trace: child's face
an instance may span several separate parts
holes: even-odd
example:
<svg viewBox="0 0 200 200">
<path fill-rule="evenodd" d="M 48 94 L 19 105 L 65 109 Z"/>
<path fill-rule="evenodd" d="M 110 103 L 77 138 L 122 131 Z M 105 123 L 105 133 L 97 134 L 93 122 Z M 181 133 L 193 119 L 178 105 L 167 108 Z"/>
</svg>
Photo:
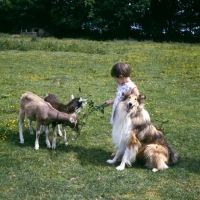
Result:
<svg viewBox="0 0 200 200">
<path fill-rule="evenodd" d="M 122 84 L 123 82 L 123 77 L 118 77 L 120 78 L 114 77 L 113 77 L 115 81 L 119 84 Z"/>
</svg>

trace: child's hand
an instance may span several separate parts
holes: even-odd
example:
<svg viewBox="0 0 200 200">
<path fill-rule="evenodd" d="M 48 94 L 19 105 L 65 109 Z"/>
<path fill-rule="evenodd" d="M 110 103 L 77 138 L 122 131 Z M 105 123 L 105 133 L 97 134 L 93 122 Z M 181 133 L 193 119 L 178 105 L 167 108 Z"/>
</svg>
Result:
<svg viewBox="0 0 200 200">
<path fill-rule="evenodd" d="M 104 107 L 106 107 L 110 105 L 109 103 L 108 105 L 108 101 L 105 101 L 103 104 Z"/>
<path fill-rule="evenodd" d="M 108 100 L 103 103 L 103 104 L 105 107 L 110 105 L 114 103 L 112 102 L 115 100 Z"/>
</svg>

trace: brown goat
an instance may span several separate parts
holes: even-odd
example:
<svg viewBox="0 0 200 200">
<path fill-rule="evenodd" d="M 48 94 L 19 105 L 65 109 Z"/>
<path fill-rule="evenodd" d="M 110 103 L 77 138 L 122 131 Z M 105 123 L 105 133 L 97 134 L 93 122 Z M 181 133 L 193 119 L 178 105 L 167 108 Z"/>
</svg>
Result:
<svg viewBox="0 0 200 200">
<path fill-rule="evenodd" d="M 23 131 L 23 127 L 25 116 L 30 120 L 32 121 L 36 121 L 36 134 L 35 149 L 38 150 L 39 148 L 39 134 L 40 136 L 42 130 L 42 126 L 40 125 L 45 125 L 46 127 L 46 143 L 48 148 L 50 148 L 51 147 L 48 136 L 49 131 L 48 127 L 51 123 L 53 127 L 53 133 L 52 148 L 55 149 L 56 147 L 56 127 L 57 123 L 63 124 L 66 126 L 70 126 L 71 128 L 75 128 L 77 123 L 77 119 L 75 114 L 71 115 L 59 111 L 53 108 L 50 104 L 50 103 L 44 101 L 43 99 L 36 95 L 30 92 L 26 92 L 26 93 L 22 95 L 20 103 L 19 125 L 19 129 L 20 143 L 24 143 Z"/>
</svg>

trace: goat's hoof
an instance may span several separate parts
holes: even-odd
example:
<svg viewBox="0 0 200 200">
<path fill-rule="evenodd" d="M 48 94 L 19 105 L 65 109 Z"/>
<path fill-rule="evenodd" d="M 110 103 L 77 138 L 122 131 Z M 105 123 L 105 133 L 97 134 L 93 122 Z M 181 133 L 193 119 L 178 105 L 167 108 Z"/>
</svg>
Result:
<svg viewBox="0 0 200 200">
<path fill-rule="evenodd" d="M 107 163 L 112 164 L 116 163 L 116 162 L 110 159 L 106 161 Z"/>
<path fill-rule="evenodd" d="M 40 148 L 38 147 L 34 147 L 35 150 L 38 150 Z"/>
<path fill-rule="evenodd" d="M 24 144 L 24 141 L 20 141 L 20 144 Z"/>
<path fill-rule="evenodd" d="M 117 170 L 124 170 L 125 167 L 121 166 L 116 167 Z"/>
<path fill-rule="evenodd" d="M 65 146 L 68 146 L 68 142 L 65 142 Z"/>
<path fill-rule="evenodd" d="M 48 150 L 50 147 L 51 149 L 51 145 L 47 145 Z"/>
</svg>

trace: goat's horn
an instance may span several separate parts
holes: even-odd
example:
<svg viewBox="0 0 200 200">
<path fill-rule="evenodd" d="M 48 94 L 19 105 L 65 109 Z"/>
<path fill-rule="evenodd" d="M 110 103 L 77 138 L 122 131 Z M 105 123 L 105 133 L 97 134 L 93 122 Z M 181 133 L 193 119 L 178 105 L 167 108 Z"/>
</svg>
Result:
<svg viewBox="0 0 200 200">
<path fill-rule="evenodd" d="M 84 99 L 80 98 L 79 102 L 86 102 L 87 100 L 88 99 Z"/>
</svg>

